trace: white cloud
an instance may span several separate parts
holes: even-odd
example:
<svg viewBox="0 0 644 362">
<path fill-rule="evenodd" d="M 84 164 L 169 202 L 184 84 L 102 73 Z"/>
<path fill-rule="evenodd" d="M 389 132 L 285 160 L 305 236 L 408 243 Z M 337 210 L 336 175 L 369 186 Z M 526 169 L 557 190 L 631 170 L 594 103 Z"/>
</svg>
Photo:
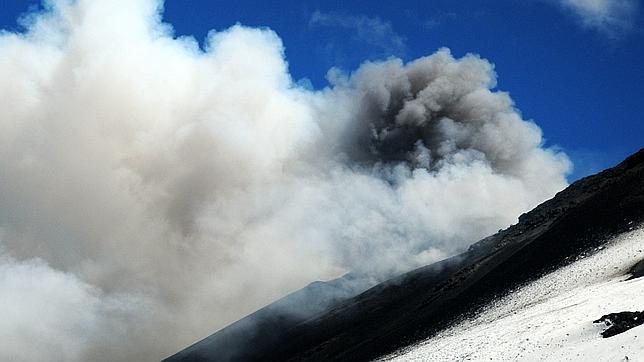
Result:
<svg viewBox="0 0 644 362">
<path fill-rule="evenodd" d="M 559 0 L 560 4 L 565 8 L 573 12 L 582 24 L 583 26 L 601 31 L 611 37 L 617 37 L 633 29 L 636 12 L 639 4 L 637 0 Z"/>
<path fill-rule="evenodd" d="M 10 315 L 0 321 L 0 360 L 40 360 L 49 356 L 67 360 L 157 360 L 313 280 L 334 277 L 353 269 L 375 280 L 458 252 L 479 238 L 515 221 L 517 216 L 566 186 L 567 157 L 542 147 L 541 130 L 522 118 L 507 93 L 493 91 L 496 79 L 491 63 L 472 54 L 457 60 L 446 49 L 406 64 L 398 59 L 367 63 L 351 74 L 336 73 L 334 85 L 320 92 L 296 85 L 290 77 L 280 38 L 270 30 L 237 26 L 210 34 L 204 52 L 193 39 L 173 39 L 169 27 L 160 23 L 158 0 L 51 0 L 52 9 L 33 18 L 27 34 L 0 33 L 0 248 L 0 307 Z"/>
<path fill-rule="evenodd" d="M 405 39 L 395 32 L 390 22 L 381 19 L 377 17 L 368 17 L 364 15 L 351 15 L 336 13 L 324 13 L 316 10 L 312 15 L 309 22 L 310 26 L 319 26 L 336 27 L 350 31 L 356 38 L 370 45 L 381 49 L 385 54 L 385 56 L 402 56 L 406 50 Z"/>
</svg>

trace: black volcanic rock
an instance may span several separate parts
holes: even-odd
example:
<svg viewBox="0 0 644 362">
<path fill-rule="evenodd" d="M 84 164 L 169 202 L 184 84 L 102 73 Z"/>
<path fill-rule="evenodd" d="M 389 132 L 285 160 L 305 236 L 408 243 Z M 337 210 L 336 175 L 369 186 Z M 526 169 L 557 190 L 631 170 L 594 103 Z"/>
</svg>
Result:
<svg viewBox="0 0 644 362">
<path fill-rule="evenodd" d="M 628 273 L 631 275 L 628 279 L 629 280 L 639 278 L 644 276 L 644 259 L 642 259 L 632 267 L 631 268 Z"/>
<path fill-rule="evenodd" d="M 603 316 L 597 320 L 593 321 L 593 323 L 604 323 L 610 328 L 608 328 L 600 334 L 605 338 L 608 338 L 624 332 L 628 330 L 643 324 L 644 322 L 644 312 L 639 312 L 627 312 L 611 313 Z"/>
<path fill-rule="evenodd" d="M 253 339 L 237 338 L 231 348 L 241 345 L 245 352 L 243 356 L 231 360 L 258 361 L 317 360 L 345 360 L 358 361 L 376 358 L 431 336 L 461 319 L 474 314 L 481 306 L 519 286 L 573 261 L 578 256 L 602 245 L 614 235 L 630 229 L 644 221 L 644 148 L 615 167 L 577 181 L 554 197 L 519 218 L 519 223 L 499 232 L 472 245 L 467 252 L 451 258 L 410 272 L 380 284 L 354 297 L 337 301 L 319 314 L 305 320 L 272 323 L 267 327 L 256 330 Z M 173 361 L 221 360 L 228 346 L 213 344 L 205 340 L 190 348 L 189 354 L 183 351 L 167 360 Z M 255 345 L 257 340 L 270 342 Z"/>
</svg>

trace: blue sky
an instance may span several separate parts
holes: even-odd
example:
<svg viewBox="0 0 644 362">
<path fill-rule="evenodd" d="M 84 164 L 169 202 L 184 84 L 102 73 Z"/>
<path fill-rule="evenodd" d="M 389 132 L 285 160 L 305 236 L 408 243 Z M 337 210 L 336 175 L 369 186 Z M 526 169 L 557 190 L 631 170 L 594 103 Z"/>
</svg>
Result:
<svg viewBox="0 0 644 362">
<path fill-rule="evenodd" d="M 309 79 L 315 88 L 325 87 L 325 74 L 332 66 L 351 71 L 366 59 L 375 60 L 395 56 L 408 60 L 433 53 L 440 47 L 449 47 L 457 57 L 470 52 L 479 54 L 495 64 L 498 75 L 498 89 L 509 92 L 526 119 L 532 119 L 542 128 L 548 145 L 562 147 L 576 164 L 571 180 L 611 165 L 644 146 L 644 124 L 641 114 L 644 101 L 644 15 L 637 1 L 626 1 L 627 7 L 619 8 L 615 0 L 586 0 L 406 1 L 403 6 L 398 2 L 346 1 L 261 1 L 166 0 L 164 20 L 172 24 L 177 35 L 191 35 L 201 41 L 211 29 L 222 30 L 236 23 L 271 28 L 282 38 L 293 79 Z M 16 19 L 30 7 L 38 6 L 39 1 L 1 0 L 0 28 L 18 30 Z"/>
</svg>

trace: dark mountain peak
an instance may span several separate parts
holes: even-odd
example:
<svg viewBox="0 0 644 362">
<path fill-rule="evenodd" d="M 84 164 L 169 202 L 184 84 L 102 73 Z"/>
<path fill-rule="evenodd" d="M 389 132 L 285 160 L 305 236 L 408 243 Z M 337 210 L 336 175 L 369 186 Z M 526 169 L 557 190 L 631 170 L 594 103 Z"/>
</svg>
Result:
<svg viewBox="0 0 644 362">
<path fill-rule="evenodd" d="M 621 169 L 629 169 L 644 164 L 644 148 L 643 148 L 628 157 L 617 166 L 616 168 Z"/>
</svg>

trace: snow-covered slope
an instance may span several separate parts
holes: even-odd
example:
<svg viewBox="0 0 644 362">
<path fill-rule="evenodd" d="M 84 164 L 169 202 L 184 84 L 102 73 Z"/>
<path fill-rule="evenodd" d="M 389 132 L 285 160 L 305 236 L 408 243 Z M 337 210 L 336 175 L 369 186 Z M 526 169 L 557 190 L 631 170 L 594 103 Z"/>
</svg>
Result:
<svg viewBox="0 0 644 362">
<path fill-rule="evenodd" d="M 606 328 L 603 324 L 593 324 L 593 321 L 605 314 L 624 311 L 636 311 L 644 309 L 644 277 L 626 281 L 629 268 L 644 257 L 644 228 L 639 227 L 616 237 L 608 243 L 570 264 L 520 288 L 496 300 L 475 318 L 463 321 L 425 341 L 390 355 L 385 360 L 404 361 L 459 360 L 523 360 L 644 361 L 644 324 L 620 334 L 609 338 L 602 338 L 599 333 Z"/>
</svg>

